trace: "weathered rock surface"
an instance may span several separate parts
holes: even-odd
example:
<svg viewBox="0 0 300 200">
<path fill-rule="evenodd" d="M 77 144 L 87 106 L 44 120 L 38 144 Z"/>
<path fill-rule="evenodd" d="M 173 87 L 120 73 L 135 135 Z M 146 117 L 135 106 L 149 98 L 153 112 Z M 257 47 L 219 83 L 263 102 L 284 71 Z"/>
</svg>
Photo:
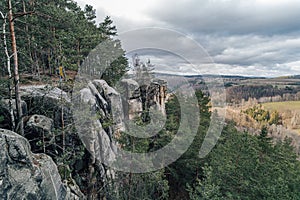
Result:
<svg viewBox="0 0 300 200">
<path fill-rule="evenodd" d="M 125 114 L 125 118 L 130 120 L 136 117 L 141 115 L 142 112 L 147 111 L 151 107 L 165 115 L 166 90 L 167 90 L 166 82 L 162 80 L 158 79 L 153 79 L 148 85 L 144 85 L 140 86 L 135 80 L 131 79 L 122 79 L 120 87 L 122 92 L 123 102 Z"/>
<path fill-rule="evenodd" d="M 115 156 L 116 144 L 112 138 L 114 134 L 124 130 L 122 107 L 120 95 L 103 80 L 94 80 L 93 82 L 89 82 L 86 87 L 82 88 L 74 98 L 74 107 L 73 111 L 75 126 L 82 141 L 91 154 L 92 158 L 92 163 L 98 162 L 98 164 L 106 161 L 110 161 L 114 160 Z"/>
<path fill-rule="evenodd" d="M 62 182 L 56 166 L 52 159 L 48 156 L 44 154 L 32 154 L 30 150 L 30 146 L 27 140 L 23 137 L 13 132 L 4 129 L 0 129 L 0 199 L 11 199 L 15 200 L 20 199 L 51 199 L 55 200 L 60 199 L 83 199 L 84 197 L 80 191 L 74 191 L 66 187 Z"/>
<path fill-rule="evenodd" d="M 72 116 L 70 107 L 71 105 L 71 100 L 67 93 L 56 87 L 48 87 L 46 86 L 42 88 L 40 87 L 31 87 L 21 88 L 21 94 L 22 98 L 26 101 L 28 109 L 28 114 L 31 115 L 36 114 L 45 116 L 54 120 L 54 126 L 59 128 L 62 124 L 62 121 L 64 121 L 65 125 L 71 123 Z"/>
<path fill-rule="evenodd" d="M 127 119 L 131 120 L 138 116 L 140 116 L 143 111 L 143 103 L 141 97 L 141 93 L 139 84 L 134 80 L 132 79 L 123 79 L 121 82 L 121 89 L 122 93 L 125 117 Z"/>
<path fill-rule="evenodd" d="M 74 86 L 72 102 L 67 93 L 55 87 L 41 86 L 21 87 L 21 95 L 28 108 L 28 113 L 25 119 L 25 136 L 29 141 L 35 152 L 48 152 L 58 164 L 60 171 L 62 166 L 69 166 L 65 163 L 61 163 L 59 154 L 63 152 L 59 149 L 65 144 L 68 147 L 74 145 L 71 151 L 80 154 L 71 158 L 70 171 L 82 190 L 89 195 L 97 193 L 97 190 L 93 190 L 95 184 L 105 187 L 107 180 L 114 177 L 114 171 L 104 164 L 115 162 L 118 152 L 118 145 L 116 140 L 125 129 L 126 119 L 131 119 L 142 114 L 146 110 L 152 108 L 164 114 L 164 108 L 166 88 L 163 81 L 152 81 L 147 87 L 140 87 L 137 82 L 131 79 L 122 81 L 122 95 L 103 80 L 95 80 L 91 81 L 82 79 Z M 0 135 L 0 162 L 0 199 L 54 199 L 80 199 L 84 197 L 74 182 L 73 187 L 67 187 L 62 182 L 55 164 L 50 157 L 44 154 L 33 154 L 30 150 L 29 142 L 24 138 L 12 132 L 1 130 Z M 63 134 L 56 132 L 56 136 L 52 133 L 55 131 L 64 130 Z M 62 128 L 63 122 L 68 130 Z M 84 152 L 84 146 L 89 152 Z M 45 144 L 49 145 L 45 149 Z M 82 162 L 77 161 L 82 158 Z"/>
<path fill-rule="evenodd" d="M 28 119 L 25 124 L 25 135 L 24 135 L 30 142 L 31 147 L 36 151 L 34 152 L 41 152 L 45 153 L 45 146 L 49 146 L 49 144 L 53 144 L 55 141 L 55 136 L 53 132 L 54 124 L 53 120 L 45 116 L 41 115 L 33 115 L 28 118 Z"/>
<path fill-rule="evenodd" d="M 107 109 L 108 115 L 111 115 L 114 121 L 112 125 L 113 132 L 116 134 L 121 131 L 125 131 L 124 118 L 124 112 L 122 104 L 122 100 L 120 95 L 115 89 L 111 87 L 103 80 L 94 80 L 93 83 L 96 87 L 100 93 L 107 102 L 108 103 L 103 105 L 108 105 L 106 109 Z"/>
<path fill-rule="evenodd" d="M 167 83 L 163 80 L 158 79 L 154 79 L 151 83 L 149 88 L 148 89 L 148 97 L 149 105 L 151 106 L 155 105 L 158 110 L 164 115 L 166 115 L 165 110 L 165 106 L 167 90 Z"/>
<path fill-rule="evenodd" d="M 36 133 L 37 135 L 38 136 L 45 135 L 45 137 L 53 137 L 52 131 L 53 129 L 54 123 L 52 119 L 42 115 L 32 115 L 28 120 L 26 123 L 26 128 L 27 128 L 32 132 Z"/>
</svg>

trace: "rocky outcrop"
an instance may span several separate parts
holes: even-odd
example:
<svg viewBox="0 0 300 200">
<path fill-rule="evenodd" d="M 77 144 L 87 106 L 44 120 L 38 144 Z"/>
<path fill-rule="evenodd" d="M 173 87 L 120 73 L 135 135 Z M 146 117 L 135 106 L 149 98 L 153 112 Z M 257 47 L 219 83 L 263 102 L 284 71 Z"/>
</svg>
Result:
<svg viewBox="0 0 300 200">
<path fill-rule="evenodd" d="M 123 80 L 120 88 L 121 94 L 111 87 L 103 80 L 85 80 L 81 78 L 75 84 L 71 100 L 67 93 L 56 87 L 42 86 L 30 86 L 21 88 L 22 98 L 26 103 L 28 109 L 27 114 L 24 118 L 25 126 L 25 136 L 30 142 L 17 134 L 7 131 L 1 131 L 0 142 L 2 146 L 1 155 L 0 183 L 1 187 L 0 198 L 17 199 L 23 196 L 28 199 L 69 199 L 84 198 L 72 178 L 73 176 L 82 191 L 91 199 L 106 196 L 98 192 L 99 188 L 105 188 L 109 179 L 114 178 L 114 171 L 106 164 L 115 162 L 119 153 L 117 140 L 128 125 L 126 119 L 132 119 L 153 108 L 165 116 L 166 82 L 158 80 L 153 81 L 147 86 L 139 86 L 137 82 L 131 79 Z M 33 154 L 30 150 L 30 144 L 34 152 L 42 152 L 52 156 L 58 167 L 60 173 L 68 183 L 72 182 L 73 187 L 62 184 L 56 165 L 49 156 L 42 154 Z M 10 149 L 6 147 L 12 144 L 13 148 L 9 156 Z"/>
<path fill-rule="evenodd" d="M 106 110 L 107 115 L 110 116 L 110 114 L 114 122 L 112 125 L 112 131 L 116 134 L 117 134 L 121 131 L 125 131 L 124 120 L 124 112 L 122 104 L 121 96 L 120 95 L 115 89 L 111 87 L 103 80 L 94 80 L 93 83 L 96 87 L 100 94 L 107 103 L 102 104 L 107 105 Z"/>
<path fill-rule="evenodd" d="M 87 86 L 79 90 L 78 93 L 73 95 L 74 101 L 73 113 L 75 125 L 78 133 L 85 146 L 91 154 L 93 163 L 99 162 L 97 164 L 103 163 L 105 161 L 112 161 L 115 157 L 116 144 L 113 139 L 114 135 L 125 130 L 124 121 L 121 98 L 120 95 L 103 80 L 95 80 L 87 83 Z"/>
<path fill-rule="evenodd" d="M 31 147 L 36 151 L 34 152 L 41 152 L 46 153 L 45 148 L 47 142 L 47 146 L 55 142 L 55 136 L 53 132 L 54 124 L 53 120 L 45 116 L 41 115 L 33 115 L 28 118 L 28 119 L 25 124 L 25 136 L 30 142 Z M 41 143 L 40 145 L 38 144 Z"/>
<path fill-rule="evenodd" d="M 52 131 L 53 129 L 54 123 L 53 125 L 53 120 L 45 116 L 41 115 L 32 115 L 28 120 L 26 124 L 26 128 L 30 129 L 26 132 L 33 132 L 37 134 L 37 136 L 43 134 L 46 136 L 44 137 L 53 137 Z"/>
<path fill-rule="evenodd" d="M 51 199 L 55 200 L 60 199 L 83 199 L 84 197 L 80 191 L 75 191 L 72 189 L 65 186 L 62 182 L 56 166 L 52 159 L 48 156 L 44 154 L 31 154 L 29 142 L 23 137 L 11 131 L 0 129 L 0 199 Z"/>
<path fill-rule="evenodd" d="M 143 105 L 141 97 L 140 87 L 138 83 L 132 79 L 123 79 L 121 82 L 120 89 L 121 87 L 120 91 L 122 92 L 123 102 L 124 108 L 125 118 L 130 120 L 137 116 L 140 116 L 143 110 Z"/>
<path fill-rule="evenodd" d="M 165 116 L 165 107 L 167 88 L 166 82 L 162 80 L 158 79 L 153 79 L 149 85 L 144 85 L 140 86 L 135 80 L 131 79 L 122 79 L 120 86 L 120 90 L 122 94 L 125 114 L 125 118 L 130 120 L 136 117 L 142 115 L 140 114 L 146 111 L 147 112 L 151 107 L 159 111 Z"/>
<path fill-rule="evenodd" d="M 166 115 L 165 111 L 165 107 L 167 88 L 167 83 L 163 80 L 158 79 L 154 79 L 151 83 L 149 88 L 148 89 L 147 94 L 148 92 L 148 99 L 149 103 L 148 103 L 150 106 L 155 105 L 158 110 L 164 115 Z"/>
<path fill-rule="evenodd" d="M 47 117 L 53 119 L 55 127 L 62 127 L 62 121 L 64 121 L 64 125 L 70 124 L 72 120 L 72 115 L 70 107 L 71 107 L 71 100 L 67 93 L 56 87 L 51 87 L 47 86 L 41 87 L 36 87 L 32 86 L 32 87 L 21 88 L 21 93 L 22 99 L 26 101 L 28 109 L 28 114 L 31 115 L 35 114 L 42 115 Z"/>
<path fill-rule="evenodd" d="M 95 196 L 89 196 L 89 199 L 100 198 L 97 193 L 93 188 L 96 183 L 103 186 L 107 185 L 107 180 L 112 178 L 114 175 L 114 171 L 104 164 L 114 162 L 117 154 L 117 143 L 115 139 L 119 133 L 125 130 L 122 103 L 120 94 L 111 87 L 103 80 L 95 80 L 93 81 L 81 82 L 76 85 L 80 85 L 73 93 L 72 101 L 73 105 L 72 110 L 75 127 L 78 134 L 85 147 L 90 152 L 90 159 L 88 159 L 89 178 L 88 187 L 87 185 L 89 195 L 95 194 Z"/>
</svg>

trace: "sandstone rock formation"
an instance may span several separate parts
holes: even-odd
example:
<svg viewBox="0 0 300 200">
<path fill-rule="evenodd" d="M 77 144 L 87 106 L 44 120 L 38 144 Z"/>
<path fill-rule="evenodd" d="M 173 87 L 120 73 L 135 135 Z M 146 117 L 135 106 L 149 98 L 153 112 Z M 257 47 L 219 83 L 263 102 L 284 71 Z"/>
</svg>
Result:
<svg viewBox="0 0 300 200">
<path fill-rule="evenodd" d="M 122 94 L 125 114 L 125 118 L 130 119 L 130 120 L 136 117 L 136 116 L 140 116 L 143 111 L 147 111 L 150 107 L 154 107 L 154 109 L 160 111 L 165 116 L 165 106 L 167 89 L 166 82 L 162 80 L 158 79 L 153 79 L 149 85 L 144 85 L 140 86 L 135 80 L 131 79 L 123 79 L 120 84 L 120 90 Z"/>
<path fill-rule="evenodd" d="M 0 199 L 13 199 L 11 200 L 19 199 L 51 199 L 55 200 L 60 199 L 84 199 L 84 197 L 80 191 L 75 191 L 65 186 L 62 182 L 56 166 L 52 159 L 48 156 L 44 154 L 32 154 L 30 150 L 30 146 L 27 140 L 23 137 L 11 131 L 0 129 Z"/>
<path fill-rule="evenodd" d="M 34 151 L 39 151 L 44 153 L 46 152 L 45 148 L 46 144 L 48 145 L 55 142 L 55 136 L 53 132 L 54 124 L 53 120 L 45 116 L 41 115 L 31 115 L 25 124 L 25 137 L 30 141 L 31 147 L 36 150 Z M 39 146 L 36 144 L 40 141 L 42 144 Z"/>
<path fill-rule="evenodd" d="M 73 95 L 73 101 L 74 105 L 73 110 L 74 121 L 78 133 L 85 146 L 91 154 L 92 158 L 92 163 L 98 162 L 99 166 L 105 160 L 110 161 L 114 159 L 115 155 L 116 144 L 112 138 L 114 134 L 125 130 L 122 106 L 120 95 L 103 80 L 95 80 L 87 83 L 87 85 L 78 91 L 78 93 Z"/>
<path fill-rule="evenodd" d="M 72 123 L 71 122 L 72 116 L 70 108 L 71 104 L 71 100 L 67 93 L 56 87 L 45 86 L 44 88 L 38 87 L 30 87 L 22 88 L 21 92 L 22 98 L 26 101 L 28 109 L 28 114 L 31 115 L 36 114 L 45 116 L 54 120 L 54 126 L 59 128 L 62 124 L 63 120 L 65 125 Z"/>
<path fill-rule="evenodd" d="M 81 80 L 75 83 L 72 98 L 64 91 L 56 87 L 42 86 L 23 87 L 21 93 L 24 104 L 24 109 L 28 108 L 24 115 L 25 127 L 25 136 L 30 142 L 13 132 L 1 130 L 0 137 L 0 143 L 2 147 L 0 151 L 1 166 L 0 173 L 0 199 L 18 199 L 24 196 L 25 199 L 69 199 L 84 198 L 75 182 L 79 184 L 81 190 L 90 195 L 96 194 L 96 196 L 88 196 L 88 198 L 99 198 L 97 190 L 93 190 L 95 184 L 105 186 L 108 180 L 114 177 L 114 172 L 105 164 L 114 162 L 119 153 L 117 140 L 122 132 L 126 131 L 127 121 L 147 112 L 151 109 L 158 111 L 161 115 L 165 115 L 166 83 L 161 80 L 153 80 L 148 86 L 139 86 L 135 80 L 129 79 L 123 80 L 121 86 L 116 90 L 108 85 L 104 80 Z M 67 167 L 69 175 L 64 177 L 69 186 L 63 185 L 56 166 L 61 170 L 61 167 Z M 48 156 L 44 154 L 33 154 L 30 150 L 30 144 L 34 152 L 45 152 L 52 156 L 56 163 Z M 73 164 L 66 164 L 63 160 L 66 154 Z M 70 186 L 69 179 L 73 180 L 73 187 Z M 70 152 L 66 151 L 65 147 L 71 147 Z M 74 180 L 70 176 L 74 175 Z M 88 150 L 88 154 L 84 148 Z"/>
<path fill-rule="evenodd" d="M 26 127 L 29 129 L 28 132 L 33 132 L 37 134 L 37 136 L 42 134 L 41 133 L 45 134 L 46 137 L 51 137 L 53 136 L 52 131 L 54 125 L 53 120 L 49 118 L 42 115 L 32 115 L 28 120 L 26 124 Z"/>
</svg>

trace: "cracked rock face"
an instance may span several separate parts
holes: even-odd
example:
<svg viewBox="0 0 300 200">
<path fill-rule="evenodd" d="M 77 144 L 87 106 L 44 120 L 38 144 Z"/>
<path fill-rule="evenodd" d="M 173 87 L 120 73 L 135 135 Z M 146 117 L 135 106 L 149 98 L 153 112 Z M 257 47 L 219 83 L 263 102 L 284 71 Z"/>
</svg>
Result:
<svg viewBox="0 0 300 200">
<path fill-rule="evenodd" d="M 0 199 L 36 199 L 51 199 L 55 200 L 60 199 L 75 199 L 84 198 L 80 191 L 73 192 L 62 183 L 61 178 L 58 172 L 57 167 L 51 158 L 44 154 L 33 154 L 30 150 L 30 146 L 27 140 L 23 137 L 13 132 L 4 129 L 0 129 Z"/>
<path fill-rule="evenodd" d="M 75 99 L 75 106 L 73 112 L 74 119 L 78 133 L 87 150 L 91 153 L 92 163 L 105 163 L 104 161 L 112 162 L 115 158 L 116 149 L 116 144 L 113 139 L 114 135 L 121 131 L 125 131 L 121 96 L 103 80 L 95 80 L 92 82 L 88 82 L 85 87 L 78 91 L 77 95 L 72 97 Z M 111 117 L 114 119 L 113 122 L 110 121 Z"/>
<path fill-rule="evenodd" d="M 122 79 L 120 86 L 124 103 L 125 117 L 126 118 L 131 120 L 138 116 L 140 116 L 143 111 L 147 110 L 151 107 L 160 112 L 164 115 L 166 115 L 165 110 L 165 106 L 167 89 L 166 82 L 162 80 L 157 79 L 153 79 L 148 85 L 144 85 L 140 86 L 135 80 L 131 79 Z"/>
<path fill-rule="evenodd" d="M 151 106 L 164 115 L 165 109 L 164 109 L 166 89 L 165 82 L 152 81 L 150 85 L 145 88 L 145 91 L 139 86 L 137 82 L 131 79 L 124 79 L 121 86 L 121 90 L 125 94 L 121 95 L 115 89 L 111 87 L 103 80 L 83 80 L 82 82 L 78 82 L 78 89 L 73 94 L 74 105 L 73 110 L 74 121 L 80 138 L 91 155 L 93 164 L 98 162 L 106 164 L 115 162 L 118 152 L 117 144 L 114 139 L 117 138 L 118 132 L 121 132 L 125 130 L 125 119 L 132 119 L 144 111 L 142 109 L 150 109 Z M 121 98 L 122 95 L 125 99 L 125 100 Z"/>
<path fill-rule="evenodd" d="M 22 88 L 21 94 L 28 107 L 28 114 L 25 120 L 25 128 L 26 136 L 30 141 L 33 151 L 38 152 L 47 152 L 46 150 L 40 151 L 37 142 L 41 140 L 50 144 L 55 140 L 53 128 L 58 129 L 63 126 L 74 125 L 76 129 L 76 133 L 90 154 L 88 166 L 90 172 L 93 172 L 95 165 L 100 172 L 97 177 L 93 177 L 97 173 L 90 173 L 91 179 L 103 182 L 103 186 L 109 178 L 114 176 L 114 170 L 108 170 L 109 164 L 115 162 L 119 154 L 116 140 L 125 129 L 125 123 L 128 118 L 132 119 L 143 112 L 146 109 L 154 108 L 164 114 L 165 93 L 166 93 L 165 83 L 153 82 L 144 89 L 140 87 L 136 81 L 128 79 L 122 82 L 123 96 L 103 80 L 84 80 L 78 83 L 78 89 L 73 91 L 72 101 L 66 92 L 54 87 L 28 87 Z M 29 142 L 24 138 L 10 131 L 0 129 L 0 199 L 85 199 L 75 183 L 73 187 L 63 184 L 56 165 L 50 157 L 44 154 L 34 154 L 31 152 Z M 93 182 L 87 184 L 93 184 Z"/>
</svg>

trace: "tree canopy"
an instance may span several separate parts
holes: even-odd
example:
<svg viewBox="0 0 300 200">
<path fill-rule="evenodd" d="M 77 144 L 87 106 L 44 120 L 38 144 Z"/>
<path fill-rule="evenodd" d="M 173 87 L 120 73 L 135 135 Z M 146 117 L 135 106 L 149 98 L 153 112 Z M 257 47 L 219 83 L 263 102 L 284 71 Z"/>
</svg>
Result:
<svg viewBox="0 0 300 200">
<path fill-rule="evenodd" d="M 77 70 L 84 60 L 95 47 L 101 43 L 107 41 L 115 41 L 115 49 L 121 49 L 120 41 L 118 41 L 113 38 L 117 33 L 116 26 L 108 15 L 100 24 L 96 25 L 96 11 L 91 5 L 87 5 L 82 9 L 74 0 L 57 0 L 53 1 L 37 0 L 35 1 L 24 1 L 20 2 L 12 1 L 12 5 L 14 16 L 16 37 L 17 41 L 17 46 L 19 58 L 19 69 L 20 73 L 38 76 L 42 74 L 52 75 L 61 64 L 66 70 Z M 112 68 L 104 73 L 98 78 L 104 78 L 110 83 L 114 83 L 116 78 L 125 73 L 128 65 L 124 50 L 115 61 L 108 63 Z M 5 1 L 0 2 L 1 12 L 7 13 Z M 0 51 L 1 65 L 5 67 L 4 51 Z M 3 19 L 0 19 L 0 23 L 3 24 Z M 1 46 L 4 44 L 1 42 Z"/>
</svg>

